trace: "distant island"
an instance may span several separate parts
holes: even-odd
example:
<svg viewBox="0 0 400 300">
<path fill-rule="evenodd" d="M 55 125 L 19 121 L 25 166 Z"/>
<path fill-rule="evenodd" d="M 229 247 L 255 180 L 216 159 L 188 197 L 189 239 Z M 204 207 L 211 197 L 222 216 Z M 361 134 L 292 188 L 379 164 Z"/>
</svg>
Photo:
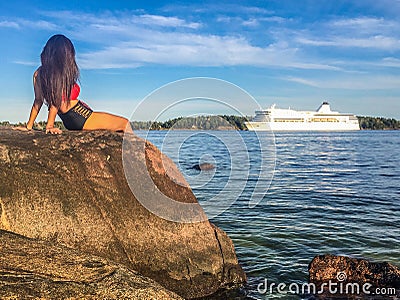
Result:
<svg viewBox="0 0 400 300">
<path fill-rule="evenodd" d="M 247 120 L 251 120 L 251 117 L 231 115 L 211 115 L 207 116 L 185 117 L 174 118 L 163 122 L 155 121 L 132 121 L 131 124 L 134 130 L 148 130 L 149 128 L 152 130 L 218 130 L 247 130 L 245 123 Z M 392 118 L 361 116 L 357 116 L 361 130 L 400 130 L 400 120 Z M 22 126 L 26 125 L 26 123 L 11 124 L 9 121 L 4 121 L 0 122 L 0 126 L 11 126 L 15 125 Z M 46 125 L 46 121 L 41 121 L 36 124 L 37 129 L 43 129 Z M 61 129 L 65 129 L 61 121 L 55 122 L 55 126 Z"/>
</svg>

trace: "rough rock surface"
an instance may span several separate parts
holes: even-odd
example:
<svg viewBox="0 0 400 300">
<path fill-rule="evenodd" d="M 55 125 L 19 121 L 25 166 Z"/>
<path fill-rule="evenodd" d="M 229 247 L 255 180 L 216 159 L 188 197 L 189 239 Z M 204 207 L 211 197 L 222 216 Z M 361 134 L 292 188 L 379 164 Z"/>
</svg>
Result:
<svg viewBox="0 0 400 300">
<path fill-rule="evenodd" d="M 375 288 L 392 288 L 396 289 L 396 294 L 400 297 L 400 268 L 389 263 L 385 262 L 380 263 L 367 261 L 369 260 L 352 258 L 344 256 L 326 255 L 319 255 L 313 259 L 309 266 L 309 282 L 313 283 L 319 286 L 330 281 L 336 283 L 342 282 L 344 286 L 348 283 L 358 283 L 360 287 L 366 283 L 373 285 L 366 291 L 373 293 Z M 377 295 L 369 295 L 373 299 L 382 299 Z M 331 295 L 332 299 L 336 296 L 340 298 L 340 295 Z M 369 297 L 368 295 L 364 295 L 364 299 Z M 360 293 L 362 293 L 362 289 L 360 288 Z M 388 295 L 386 295 L 387 300 Z"/>
<path fill-rule="evenodd" d="M 31 239 L 6 231 L 0 230 L 0 299 L 135 299 L 139 300 L 146 299 L 183 299 L 177 295 L 167 290 L 157 283 L 123 266 L 112 262 L 106 259 L 87 254 L 80 253 L 75 250 L 59 245 L 52 245 L 48 243 Z"/>
<path fill-rule="evenodd" d="M 64 244 L 71 248 L 112 260 L 153 279 L 168 289 L 186 298 L 195 298 L 212 294 L 221 289 L 240 286 L 247 278 L 238 263 L 233 244 L 226 234 L 207 220 L 195 223 L 183 223 L 168 221 L 149 212 L 133 195 L 126 181 L 122 164 L 122 134 L 101 131 L 91 132 L 66 132 L 58 136 L 47 135 L 42 132 L 20 132 L 0 128 L 0 228 L 26 236 Z M 156 187 L 148 193 L 153 196 L 159 191 L 180 203 L 197 203 L 195 196 L 172 161 L 165 159 L 157 148 L 137 137 L 132 139 L 133 150 L 137 149 L 137 154 L 132 157 L 132 169 L 145 162 Z M 139 171 L 131 175 L 139 188 L 143 183 L 143 175 Z"/>
</svg>

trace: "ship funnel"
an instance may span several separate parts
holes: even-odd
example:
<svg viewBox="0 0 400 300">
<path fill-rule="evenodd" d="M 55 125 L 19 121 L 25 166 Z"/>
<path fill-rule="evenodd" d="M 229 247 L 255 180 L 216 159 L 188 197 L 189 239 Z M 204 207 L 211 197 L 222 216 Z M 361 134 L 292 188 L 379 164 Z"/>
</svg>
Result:
<svg viewBox="0 0 400 300">
<path fill-rule="evenodd" d="M 319 108 L 318 108 L 317 112 L 320 113 L 330 113 L 331 111 L 330 106 L 328 102 L 323 102 Z"/>
</svg>

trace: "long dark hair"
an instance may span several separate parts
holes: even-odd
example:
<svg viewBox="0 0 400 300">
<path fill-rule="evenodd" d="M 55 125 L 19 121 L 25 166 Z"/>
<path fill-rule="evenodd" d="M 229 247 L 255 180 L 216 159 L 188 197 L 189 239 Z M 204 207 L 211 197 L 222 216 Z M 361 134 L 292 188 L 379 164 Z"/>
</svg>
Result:
<svg viewBox="0 0 400 300">
<path fill-rule="evenodd" d="M 75 50 L 71 41 L 63 35 L 58 34 L 51 37 L 47 42 L 41 54 L 41 65 L 38 76 L 43 97 L 50 106 L 54 106 L 60 109 L 63 99 L 65 99 L 69 105 L 71 89 L 78 80 L 79 78 L 79 69 L 75 60 Z"/>
</svg>

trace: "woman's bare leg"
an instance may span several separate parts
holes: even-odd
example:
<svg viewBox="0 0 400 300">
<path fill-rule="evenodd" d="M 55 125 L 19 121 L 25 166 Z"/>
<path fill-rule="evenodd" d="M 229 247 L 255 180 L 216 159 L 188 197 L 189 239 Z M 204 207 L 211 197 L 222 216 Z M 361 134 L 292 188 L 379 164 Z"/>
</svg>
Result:
<svg viewBox="0 0 400 300">
<path fill-rule="evenodd" d="M 114 131 L 133 132 L 128 119 L 115 115 L 109 113 L 101 112 L 93 112 L 87 120 L 84 125 L 83 130 L 99 130 L 101 129 Z"/>
</svg>

